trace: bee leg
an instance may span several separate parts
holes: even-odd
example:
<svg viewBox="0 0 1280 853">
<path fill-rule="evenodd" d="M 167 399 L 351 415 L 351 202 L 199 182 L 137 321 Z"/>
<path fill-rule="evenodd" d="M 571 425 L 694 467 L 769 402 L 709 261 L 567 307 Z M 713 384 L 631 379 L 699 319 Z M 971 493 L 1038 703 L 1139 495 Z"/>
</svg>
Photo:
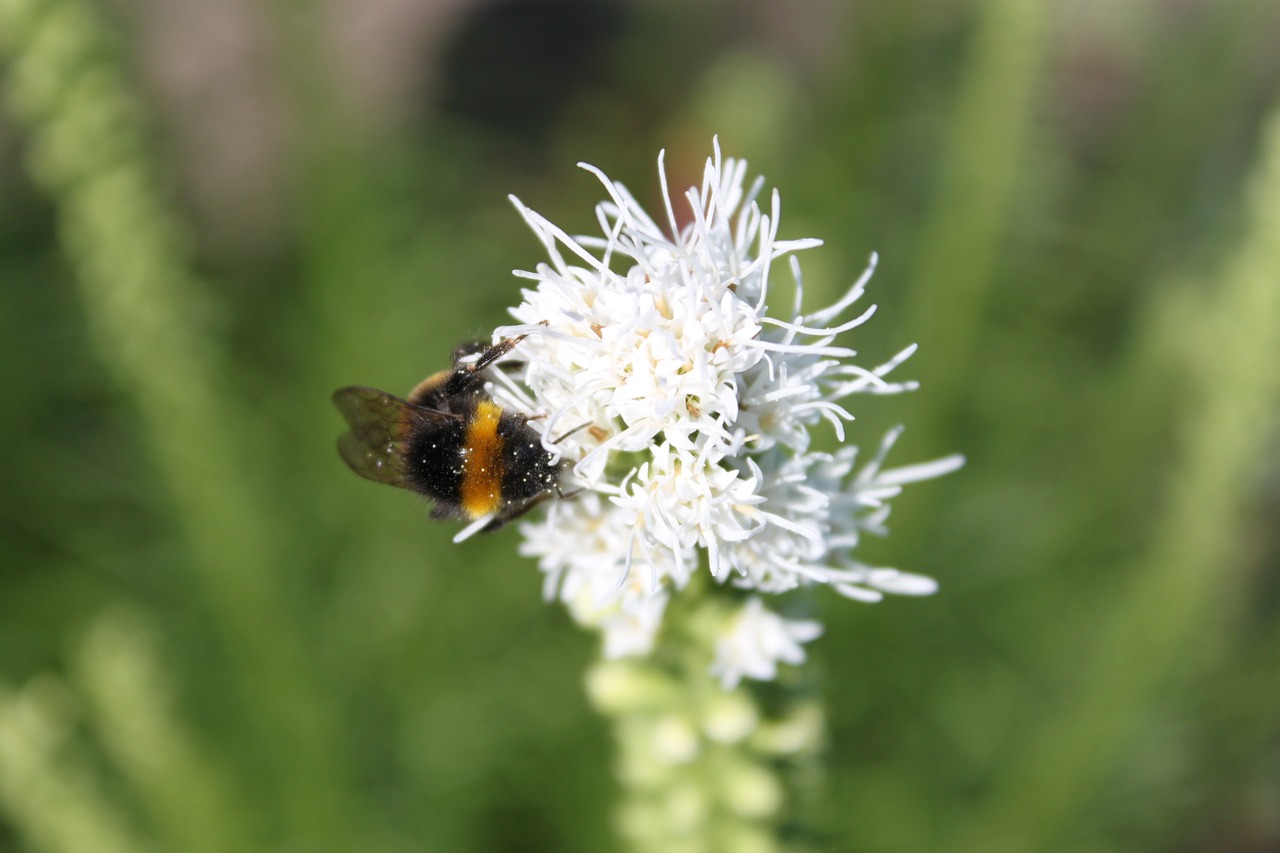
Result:
<svg viewBox="0 0 1280 853">
<path fill-rule="evenodd" d="M 492 345 L 487 342 L 480 340 L 465 341 L 454 348 L 451 355 L 451 363 L 455 369 L 464 369 L 463 360 L 484 353 Z"/>
<path fill-rule="evenodd" d="M 453 367 L 440 389 L 439 396 L 446 399 L 476 390 L 481 386 L 483 378 L 481 372 L 515 347 L 524 336 L 522 335 L 490 345 L 478 341 L 466 342 L 455 348 L 452 355 Z M 479 357 L 473 362 L 464 364 L 462 360 L 478 353 Z"/>
<path fill-rule="evenodd" d="M 575 433 L 591 426 L 591 422 L 587 421 L 554 438 L 551 443 L 553 444 L 558 444 Z"/>
<path fill-rule="evenodd" d="M 484 532 L 495 531 L 507 523 L 522 516 L 551 496 L 551 492 L 544 492 L 529 499 L 518 507 L 502 513 L 496 517 L 484 528 Z"/>
<path fill-rule="evenodd" d="M 591 421 L 579 424 L 568 431 L 552 439 L 551 444 L 558 444 L 573 434 L 591 426 Z M 546 412 L 535 414 L 519 414 L 525 423 L 536 420 L 541 420 L 548 417 Z"/>
<path fill-rule="evenodd" d="M 484 349 L 476 361 L 466 365 L 460 365 L 460 369 L 474 374 L 482 371 L 494 362 L 505 355 L 519 343 L 526 336 L 523 335 L 505 339 Z"/>
<path fill-rule="evenodd" d="M 472 373 L 480 372 L 510 351 L 527 337 L 527 333 L 510 337 L 488 347 L 483 352 L 474 364 L 466 366 L 467 370 Z M 544 320 L 539 325 L 547 326 L 549 322 Z"/>
</svg>

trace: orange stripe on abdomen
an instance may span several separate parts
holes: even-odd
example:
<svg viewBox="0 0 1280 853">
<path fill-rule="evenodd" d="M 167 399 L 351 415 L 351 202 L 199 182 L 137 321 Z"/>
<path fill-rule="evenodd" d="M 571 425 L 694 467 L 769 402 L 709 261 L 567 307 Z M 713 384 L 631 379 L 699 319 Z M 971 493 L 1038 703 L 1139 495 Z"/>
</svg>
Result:
<svg viewBox="0 0 1280 853">
<path fill-rule="evenodd" d="M 461 485 L 461 505 L 468 518 L 475 519 L 499 509 L 502 503 L 501 487 L 503 474 L 502 465 L 502 440 L 498 432 L 502 409 L 489 401 L 480 401 L 467 427 L 464 445 L 463 475 Z"/>
</svg>

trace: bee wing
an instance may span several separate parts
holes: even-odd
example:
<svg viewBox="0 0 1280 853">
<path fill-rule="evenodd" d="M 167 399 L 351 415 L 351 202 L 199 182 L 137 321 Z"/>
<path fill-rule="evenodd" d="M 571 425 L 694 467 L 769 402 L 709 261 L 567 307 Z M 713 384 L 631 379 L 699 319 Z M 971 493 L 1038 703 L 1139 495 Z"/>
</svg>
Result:
<svg viewBox="0 0 1280 853">
<path fill-rule="evenodd" d="M 341 457 L 355 473 L 372 481 L 405 487 L 405 465 L 401 449 L 416 427 L 441 419 L 454 419 L 454 415 L 420 407 L 387 393 L 366 387 L 351 386 L 337 390 L 333 396 L 334 403 L 349 424 L 349 430 L 338 438 L 338 449 Z"/>
</svg>

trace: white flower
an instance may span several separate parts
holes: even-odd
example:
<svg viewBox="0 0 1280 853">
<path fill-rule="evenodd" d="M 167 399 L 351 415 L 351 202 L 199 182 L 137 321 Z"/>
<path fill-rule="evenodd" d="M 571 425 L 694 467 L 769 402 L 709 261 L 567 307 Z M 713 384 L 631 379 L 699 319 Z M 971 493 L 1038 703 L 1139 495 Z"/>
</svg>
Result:
<svg viewBox="0 0 1280 853">
<path fill-rule="evenodd" d="M 585 494 L 571 502 L 559 502 L 551 508 L 552 515 L 561 515 L 569 505 L 576 509 L 543 525 L 528 525 L 520 551 L 523 555 L 537 557 L 546 572 L 544 595 L 549 599 L 557 597 L 566 604 L 575 620 L 603 633 L 605 659 L 646 655 L 652 648 L 667 602 L 666 590 L 651 591 L 640 575 L 627 572 L 626 557 L 629 532 L 620 525 L 626 520 L 623 514 L 609 510 L 598 494 Z"/>
<path fill-rule="evenodd" d="M 719 678 L 724 689 L 731 690 L 745 677 L 760 680 L 771 680 L 776 677 L 778 662 L 796 665 L 804 663 L 806 656 L 801 644 L 815 639 L 822 634 L 822 626 L 816 621 L 788 620 L 768 610 L 758 596 L 752 596 L 734 617 L 716 645 L 716 656 L 711 668 L 711 674 Z"/>
<path fill-rule="evenodd" d="M 778 240 L 779 195 L 773 191 L 767 214 L 757 204 L 763 181 L 745 184 L 746 163 L 721 157 L 718 146 L 705 167 L 701 187 L 686 192 L 691 220 L 680 226 L 659 164 L 665 199 L 666 229 L 656 224 L 623 186 L 588 165 L 610 197 L 595 208 L 602 237 L 573 237 L 512 199 L 546 248 L 550 262 L 518 275 L 533 282 L 512 314 L 521 324 L 497 330 L 497 335 L 528 335 L 512 355 L 525 361 L 517 380 L 496 373 L 494 395 L 507 406 L 543 414 L 544 446 L 573 463 L 565 487 L 581 491 L 574 500 L 555 501 L 544 520 L 523 523 L 523 554 L 537 557 L 551 596 L 567 602 L 576 619 L 604 631 L 609 655 L 646 654 L 653 644 L 669 595 L 684 589 L 693 574 L 705 567 L 716 581 L 765 593 L 781 593 L 804 584 L 826 584 L 852 599 L 878 600 L 884 592 L 923 594 L 934 591 L 930 579 L 863 565 L 852 556 L 862 532 L 883 533 L 889 500 L 906 483 L 950 472 L 963 462 L 956 456 L 902 469 L 882 469 L 883 458 L 897 433 L 891 433 L 875 457 L 858 469 L 853 446 L 832 454 L 811 451 L 811 429 L 825 421 L 843 441 L 847 398 L 858 393 L 893 394 L 916 387 L 884 378 L 914 350 L 912 346 L 873 369 L 852 364 L 853 350 L 835 344 L 836 337 L 868 320 L 875 306 L 842 321 L 864 292 L 876 260 L 834 306 L 802 315 L 803 282 L 794 252 L 820 245 L 820 240 Z M 770 311 L 779 258 L 789 260 L 788 312 L 780 318 Z"/>
</svg>

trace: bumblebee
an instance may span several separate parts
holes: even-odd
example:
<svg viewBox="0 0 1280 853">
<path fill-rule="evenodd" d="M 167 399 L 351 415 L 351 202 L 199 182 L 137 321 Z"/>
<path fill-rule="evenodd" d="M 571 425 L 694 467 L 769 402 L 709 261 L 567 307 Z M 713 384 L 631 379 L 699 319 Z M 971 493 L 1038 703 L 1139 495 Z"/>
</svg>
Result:
<svg viewBox="0 0 1280 853">
<path fill-rule="evenodd" d="M 543 447 L 539 434 L 527 424 L 532 417 L 502 409 L 485 393 L 483 371 L 518 344 L 524 335 L 489 345 L 477 342 L 460 345 L 453 353 L 451 367 L 425 378 L 405 400 L 372 388 L 353 386 L 337 389 L 332 399 L 350 427 L 338 440 L 339 455 L 356 474 L 371 480 L 407 489 L 434 501 L 433 518 L 475 521 L 492 517 L 483 530 L 493 530 L 526 512 L 558 490 L 563 464 Z"/>
</svg>

